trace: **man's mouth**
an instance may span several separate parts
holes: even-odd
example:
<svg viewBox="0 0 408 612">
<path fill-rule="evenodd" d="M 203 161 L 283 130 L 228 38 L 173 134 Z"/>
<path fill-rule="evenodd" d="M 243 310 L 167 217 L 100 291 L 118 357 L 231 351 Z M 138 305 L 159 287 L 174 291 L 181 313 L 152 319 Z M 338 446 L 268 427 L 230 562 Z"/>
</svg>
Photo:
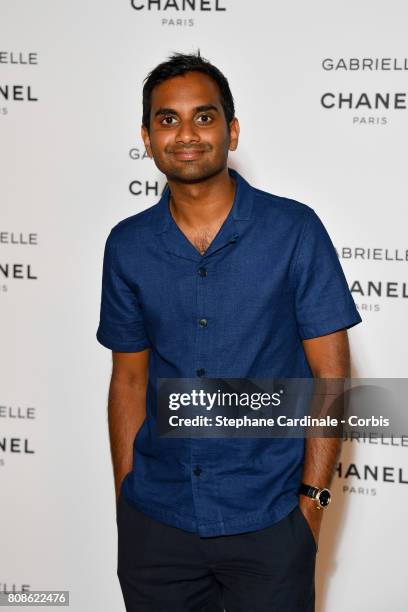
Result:
<svg viewBox="0 0 408 612">
<path fill-rule="evenodd" d="M 203 155 L 206 151 L 202 149 L 185 149 L 183 150 L 177 150 L 172 152 L 172 153 L 177 159 L 186 160 L 188 161 L 197 159 Z"/>
</svg>

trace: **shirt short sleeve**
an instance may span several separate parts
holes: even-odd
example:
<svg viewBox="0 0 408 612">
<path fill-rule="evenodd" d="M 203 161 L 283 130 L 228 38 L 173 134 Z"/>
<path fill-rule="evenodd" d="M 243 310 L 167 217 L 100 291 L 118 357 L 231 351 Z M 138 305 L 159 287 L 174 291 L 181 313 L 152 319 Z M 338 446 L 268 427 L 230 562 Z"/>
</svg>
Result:
<svg viewBox="0 0 408 612">
<path fill-rule="evenodd" d="M 116 352 L 137 352 L 152 347 L 146 333 L 141 308 L 134 288 L 129 285 L 118 265 L 117 248 L 112 229 L 105 243 L 103 263 L 102 285 L 99 326 L 96 335 L 97 340 L 104 346 Z"/>
<path fill-rule="evenodd" d="M 339 330 L 352 327 L 362 321 L 353 299 L 335 249 L 326 229 L 318 216 L 313 209 L 308 208 L 296 255 L 294 269 L 295 289 L 295 303 L 296 315 L 300 337 L 306 339 L 329 334 Z"/>
</svg>

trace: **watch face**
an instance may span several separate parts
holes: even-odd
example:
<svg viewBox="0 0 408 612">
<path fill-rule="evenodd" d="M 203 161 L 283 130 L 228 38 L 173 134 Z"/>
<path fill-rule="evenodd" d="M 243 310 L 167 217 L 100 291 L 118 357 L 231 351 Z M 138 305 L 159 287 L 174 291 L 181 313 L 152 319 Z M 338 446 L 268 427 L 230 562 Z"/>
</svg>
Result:
<svg viewBox="0 0 408 612">
<path fill-rule="evenodd" d="M 320 493 L 318 497 L 320 505 L 324 507 L 328 506 L 330 502 L 331 498 L 330 492 L 326 489 L 323 489 Z"/>
</svg>

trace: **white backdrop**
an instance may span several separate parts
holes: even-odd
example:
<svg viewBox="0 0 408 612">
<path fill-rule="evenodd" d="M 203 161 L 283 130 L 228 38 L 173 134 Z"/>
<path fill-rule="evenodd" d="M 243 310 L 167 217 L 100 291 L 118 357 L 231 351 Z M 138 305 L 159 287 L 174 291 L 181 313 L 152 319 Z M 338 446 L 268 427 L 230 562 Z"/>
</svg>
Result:
<svg viewBox="0 0 408 612">
<path fill-rule="evenodd" d="M 162 2 L 97 0 L 39 0 L 34 3 L 0 0 L 0 162 L 1 184 L 0 255 L 1 356 L 0 429 L 1 528 L 0 590 L 70 589 L 72 611 L 124 610 L 116 570 L 116 530 L 113 482 L 108 443 L 106 407 L 111 355 L 95 339 L 99 310 L 103 248 L 109 230 L 117 221 L 157 202 L 164 181 L 151 160 L 144 158 L 140 133 L 142 80 L 148 71 L 174 51 L 198 50 L 228 76 L 241 126 L 240 148 L 231 157 L 231 164 L 258 188 L 303 201 L 315 208 L 332 237 L 364 322 L 349 332 L 355 377 L 406 377 L 407 368 L 407 190 L 406 176 L 407 88 L 406 2 L 365 0 L 351 4 L 232 0 L 196 0 L 196 10 L 182 9 L 183 0 Z M 334 488 L 334 502 L 326 514 L 321 535 L 317 570 L 318 612 L 404 612 L 407 608 L 405 553 L 408 542 L 405 514 L 408 492 L 408 437 L 371 443 L 345 441 Z M 375 108 L 376 94 L 389 99 L 388 108 Z M 378 472 L 377 480 L 370 476 L 365 465 Z"/>
</svg>

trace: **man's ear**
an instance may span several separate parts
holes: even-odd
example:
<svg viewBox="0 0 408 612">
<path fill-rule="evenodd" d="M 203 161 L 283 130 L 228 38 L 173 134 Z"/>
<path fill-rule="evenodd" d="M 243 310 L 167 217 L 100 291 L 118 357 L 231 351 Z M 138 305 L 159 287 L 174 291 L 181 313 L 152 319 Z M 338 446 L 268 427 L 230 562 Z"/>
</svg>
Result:
<svg viewBox="0 0 408 612">
<path fill-rule="evenodd" d="M 146 127 L 142 125 L 141 130 L 141 136 L 145 146 L 147 153 L 150 158 L 154 157 L 153 156 L 151 148 L 149 133 Z"/>
<path fill-rule="evenodd" d="M 237 118 L 235 116 L 231 121 L 229 125 L 230 133 L 230 140 L 229 149 L 230 151 L 234 151 L 237 149 L 238 145 L 240 130 L 239 122 Z"/>
</svg>

